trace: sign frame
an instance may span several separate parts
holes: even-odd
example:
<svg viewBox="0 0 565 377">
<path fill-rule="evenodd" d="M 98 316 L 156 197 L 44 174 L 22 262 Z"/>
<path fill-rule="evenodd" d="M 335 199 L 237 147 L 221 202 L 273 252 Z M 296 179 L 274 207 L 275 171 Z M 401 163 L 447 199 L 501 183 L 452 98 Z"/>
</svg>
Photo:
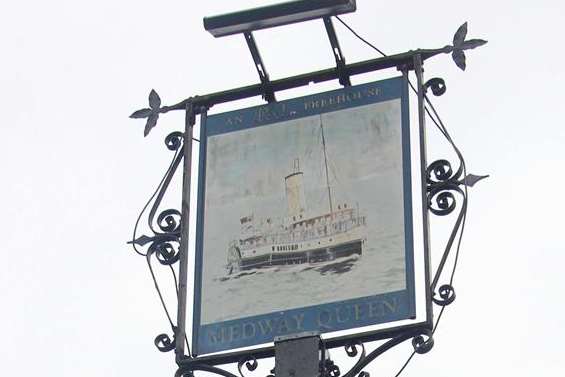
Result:
<svg viewBox="0 0 565 377">
<path fill-rule="evenodd" d="M 381 339 L 389 336 L 395 333 L 408 330 L 414 328 L 431 328 L 431 299 L 429 293 L 426 289 L 425 307 L 426 305 L 426 319 L 421 322 L 373 331 L 336 337 L 327 340 L 329 346 L 339 346 L 352 339 Z M 425 178 L 425 138 L 423 122 L 423 107 L 422 94 L 418 92 L 418 105 L 419 137 L 421 160 L 422 208 L 424 231 L 424 239 L 423 243 L 424 253 L 424 266 L 425 284 L 429 287 L 429 250 L 427 238 L 427 208 L 425 198 L 425 187 L 426 183 Z M 333 93 L 351 92 L 360 88 L 368 88 L 372 85 L 397 80 L 403 80 L 402 94 L 406 100 L 403 100 L 402 109 L 403 133 L 405 129 L 404 122 L 408 120 L 410 113 L 408 109 L 408 90 L 407 75 L 405 72 L 404 75 L 396 78 L 384 80 L 377 82 L 337 90 L 275 103 L 274 106 L 287 103 L 294 101 L 303 101 L 309 98 L 318 98 L 329 95 Z M 199 205 L 197 211 L 196 254 L 195 265 L 194 306 L 194 310 L 198 309 L 200 291 L 199 282 L 201 282 L 201 269 L 202 253 L 202 236 L 203 208 Z M 203 126 L 200 138 L 201 142 L 201 157 L 199 163 L 198 203 L 203 203 L 205 193 L 203 185 L 205 181 L 204 159 L 206 154 L 206 138 L 209 133 L 206 126 L 208 118 L 204 111 L 201 119 Z M 229 349 L 245 347 L 253 344 L 241 345 L 219 350 L 210 350 L 204 349 L 204 352 L 200 352 L 202 347 L 197 344 L 198 335 L 201 330 L 199 327 L 200 322 L 197 312 L 193 320 L 193 331 L 192 335 L 193 341 L 193 356 L 203 353 L 225 351 Z M 274 105 L 264 105 L 252 108 L 237 110 L 234 112 L 249 111 L 256 109 L 267 108 Z M 188 195 L 183 189 L 183 203 L 188 203 Z M 183 219 L 188 219 L 187 210 L 183 204 Z M 411 287 L 414 287 L 414 277 L 406 274 L 407 279 L 412 279 Z M 328 108 L 326 112 L 336 111 L 337 107 Z M 406 318 L 406 312 L 403 318 L 397 318 L 387 322 L 393 321 Z M 185 182 L 186 176 L 191 174 L 186 171 L 186 163 L 185 165 Z M 214 117 L 223 116 L 228 113 L 214 115 Z M 415 308 L 409 314 L 413 316 L 415 313 Z M 182 262 L 181 267 L 187 269 Z M 230 131 L 233 129 L 226 129 L 222 131 Z M 414 295 L 413 289 L 409 294 Z M 183 319 L 182 323 L 184 327 L 185 320 Z M 417 77 L 421 82 L 421 76 Z M 410 135 L 410 131 L 408 131 L 408 139 Z M 403 144 L 405 139 L 403 134 Z M 407 219 L 411 222 L 411 217 Z M 413 260 L 413 255 L 411 255 L 411 260 Z M 186 301 L 182 304 L 186 306 Z M 185 333 L 183 328 L 181 333 Z M 407 249 L 406 252 L 412 251 Z M 265 124 L 269 124 L 268 120 Z M 190 130 L 192 134 L 192 126 Z M 411 142 L 418 142 L 414 140 Z M 415 305 L 415 298 L 413 302 Z"/>
</svg>

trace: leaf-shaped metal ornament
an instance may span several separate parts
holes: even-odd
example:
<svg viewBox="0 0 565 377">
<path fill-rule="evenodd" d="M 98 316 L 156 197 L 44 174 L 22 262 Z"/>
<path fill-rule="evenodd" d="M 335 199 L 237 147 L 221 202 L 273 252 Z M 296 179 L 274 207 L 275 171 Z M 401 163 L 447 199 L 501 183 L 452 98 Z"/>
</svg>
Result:
<svg viewBox="0 0 565 377">
<path fill-rule="evenodd" d="M 467 34 L 467 22 L 466 22 L 460 26 L 454 35 L 453 42 L 453 47 L 456 48 L 461 48 Z"/>
<path fill-rule="evenodd" d="M 149 95 L 149 104 L 151 108 L 151 109 L 155 110 L 159 110 L 159 109 L 161 105 L 161 100 L 159 96 L 155 90 L 153 89 L 152 89 Z"/>
<path fill-rule="evenodd" d="M 136 111 L 130 115 L 130 118 L 140 119 L 141 118 L 148 118 L 153 111 L 153 110 L 149 108 L 145 108 Z"/>
<path fill-rule="evenodd" d="M 463 184 L 469 187 L 473 187 L 476 183 L 490 176 L 488 175 L 483 175 L 479 176 L 477 175 L 469 174 L 460 182 Z"/>
<path fill-rule="evenodd" d="M 483 45 L 487 43 L 487 41 L 481 39 L 477 39 L 465 40 L 467 33 L 467 22 L 466 22 L 460 26 L 454 35 L 453 40 L 452 53 L 452 57 L 455 63 L 460 69 L 465 70 L 466 66 L 466 59 L 465 55 L 463 51 L 476 48 Z"/>
<path fill-rule="evenodd" d="M 454 49 L 452 53 L 452 56 L 453 60 L 458 67 L 464 71 L 466 67 L 466 58 L 464 52 L 460 49 Z"/>
<path fill-rule="evenodd" d="M 150 115 L 147 121 L 144 131 L 144 136 L 147 136 L 151 130 L 157 123 L 158 117 L 159 119 L 159 115 L 158 113 L 154 113 Z"/>
<path fill-rule="evenodd" d="M 464 41 L 461 47 L 462 50 L 475 49 L 473 48 L 479 47 L 487 43 L 487 41 L 486 40 L 478 39 L 472 39 L 470 40 Z"/>
</svg>

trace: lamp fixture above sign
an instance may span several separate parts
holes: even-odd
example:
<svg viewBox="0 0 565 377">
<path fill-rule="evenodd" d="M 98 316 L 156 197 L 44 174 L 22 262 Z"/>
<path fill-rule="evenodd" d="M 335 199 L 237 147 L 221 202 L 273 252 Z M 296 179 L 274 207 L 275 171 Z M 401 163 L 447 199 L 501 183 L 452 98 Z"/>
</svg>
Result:
<svg viewBox="0 0 565 377">
<path fill-rule="evenodd" d="M 257 8 L 204 18 L 204 28 L 208 31 L 215 37 L 219 37 L 290 24 L 320 18 L 353 12 L 356 10 L 356 0 L 296 0 Z"/>
</svg>

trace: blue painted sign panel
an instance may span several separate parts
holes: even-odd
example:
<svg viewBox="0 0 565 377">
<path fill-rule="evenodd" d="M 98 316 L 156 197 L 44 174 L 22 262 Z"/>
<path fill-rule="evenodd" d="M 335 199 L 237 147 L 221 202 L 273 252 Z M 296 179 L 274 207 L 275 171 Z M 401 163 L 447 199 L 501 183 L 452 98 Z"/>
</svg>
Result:
<svg viewBox="0 0 565 377">
<path fill-rule="evenodd" d="M 277 337 L 306 332 L 325 333 L 406 319 L 415 318 L 414 259 L 409 118 L 407 82 L 403 76 L 328 92 L 210 116 L 202 117 L 199 170 L 193 326 L 193 354 L 204 354 L 271 342 Z"/>
</svg>

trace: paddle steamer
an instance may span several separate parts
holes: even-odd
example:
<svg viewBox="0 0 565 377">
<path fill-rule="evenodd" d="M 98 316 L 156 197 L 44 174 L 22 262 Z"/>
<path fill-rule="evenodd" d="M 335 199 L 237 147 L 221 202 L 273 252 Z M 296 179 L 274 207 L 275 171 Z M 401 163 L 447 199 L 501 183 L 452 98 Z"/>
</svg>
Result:
<svg viewBox="0 0 565 377">
<path fill-rule="evenodd" d="M 286 217 L 278 219 L 257 219 L 252 215 L 240 218 L 241 230 L 239 238 L 230 242 L 227 255 L 227 269 L 229 274 L 249 269 L 277 265 L 311 263 L 316 263 L 352 255 L 362 255 L 366 237 L 366 217 L 360 214 L 359 206 L 352 207 L 347 203 L 335 204 L 332 199 L 332 192 L 328 172 L 328 163 L 323 125 L 320 118 L 321 137 L 324 159 L 328 206 L 327 210 L 314 215 L 307 215 L 303 183 L 303 176 L 298 159 L 294 160 L 293 172 L 284 178 L 288 213 Z"/>
</svg>

